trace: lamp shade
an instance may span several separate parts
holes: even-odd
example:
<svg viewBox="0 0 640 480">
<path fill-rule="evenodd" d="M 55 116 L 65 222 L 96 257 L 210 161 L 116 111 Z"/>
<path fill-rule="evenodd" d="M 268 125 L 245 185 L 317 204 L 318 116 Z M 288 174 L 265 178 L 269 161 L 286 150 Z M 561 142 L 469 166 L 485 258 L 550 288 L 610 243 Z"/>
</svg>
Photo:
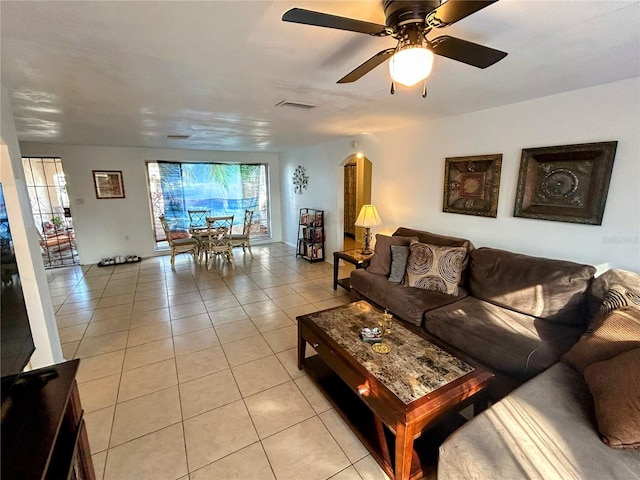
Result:
<svg viewBox="0 0 640 480">
<path fill-rule="evenodd" d="M 434 56 L 432 52 L 428 49 L 420 46 L 410 46 L 399 49 L 392 57 L 389 64 L 390 74 L 393 81 L 408 86 L 412 86 L 424 79 L 430 74 L 432 68 Z"/>
<path fill-rule="evenodd" d="M 357 219 L 354 225 L 362 227 L 369 227 L 378 225 L 382 224 L 382 223 L 375 206 L 373 205 L 363 205 L 361 209 Z"/>
</svg>

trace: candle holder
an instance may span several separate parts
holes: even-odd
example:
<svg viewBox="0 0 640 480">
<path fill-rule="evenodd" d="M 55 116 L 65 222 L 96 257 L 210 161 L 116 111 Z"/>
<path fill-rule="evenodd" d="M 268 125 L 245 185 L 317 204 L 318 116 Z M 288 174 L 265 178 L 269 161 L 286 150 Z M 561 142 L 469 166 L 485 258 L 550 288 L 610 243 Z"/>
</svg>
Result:
<svg viewBox="0 0 640 480">
<path fill-rule="evenodd" d="M 379 323 L 381 334 L 381 339 L 380 343 L 373 344 L 372 347 L 373 350 L 378 353 L 385 354 L 390 352 L 390 346 L 384 342 L 385 337 L 390 331 L 391 320 L 393 316 L 386 311 L 382 315 L 382 319 Z"/>
</svg>

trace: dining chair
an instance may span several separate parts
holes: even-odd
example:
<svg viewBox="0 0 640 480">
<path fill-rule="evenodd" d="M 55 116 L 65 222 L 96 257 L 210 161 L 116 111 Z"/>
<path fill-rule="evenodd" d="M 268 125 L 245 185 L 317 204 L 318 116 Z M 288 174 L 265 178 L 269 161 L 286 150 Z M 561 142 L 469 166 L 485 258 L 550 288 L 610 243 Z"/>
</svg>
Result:
<svg viewBox="0 0 640 480">
<path fill-rule="evenodd" d="M 188 209 L 189 223 L 189 232 L 193 238 L 195 238 L 199 243 L 199 261 L 201 261 L 201 257 L 206 248 L 206 237 L 207 229 L 206 218 L 209 211 L 205 209 Z"/>
<path fill-rule="evenodd" d="M 204 209 L 188 209 L 189 222 L 189 229 L 202 229 L 206 228 L 206 219 L 208 210 Z"/>
<path fill-rule="evenodd" d="M 245 247 L 249 250 L 251 257 L 253 257 L 250 241 L 250 232 L 253 215 L 253 210 L 245 210 L 244 217 L 243 229 L 241 234 L 231 234 L 231 240 L 234 247 L 242 247 L 244 253 L 246 253 Z"/>
<path fill-rule="evenodd" d="M 233 263 L 233 257 L 231 237 L 231 233 L 233 225 L 234 216 L 211 217 L 206 217 L 207 228 L 206 247 L 207 267 L 210 271 L 214 258 L 219 255 L 223 255 L 228 260 Z"/>
<path fill-rule="evenodd" d="M 161 215 L 159 218 L 171 250 L 171 269 L 175 271 L 175 255 L 183 253 L 188 253 L 192 254 L 194 258 L 194 262 L 200 259 L 199 243 L 194 237 L 186 238 L 174 239 L 164 215 Z"/>
</svg>

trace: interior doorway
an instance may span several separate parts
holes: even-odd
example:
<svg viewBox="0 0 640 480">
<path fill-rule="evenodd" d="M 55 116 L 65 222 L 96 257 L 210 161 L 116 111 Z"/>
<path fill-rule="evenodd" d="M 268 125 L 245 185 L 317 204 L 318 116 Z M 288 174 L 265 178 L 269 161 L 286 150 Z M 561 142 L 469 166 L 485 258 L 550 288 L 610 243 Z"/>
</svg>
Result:
<svg viewBox="0 0 640 480">
<path fill-rule="evenodd" d="M 60 158 L 27 157 L 22 159 L 27 189 L 29 195 L 34 222 L 39 235 L 39 242 L 45 268 L 59 267 L 79 264 L 79 258 L 76 248 L 75 235 L 64 173 L 62 167 L 62 163 Z"/>
<path fill-rule="evenodd" d="M 343 228 L 343 250 L 355 249 L 363 247 L 363 240 L 364 229 L 354 225 L 362 205 L 371 204 L 371 188 L 372 166 L 372 162 L 360 153 L 347 158 L 344 165 L 343 186 L 344 197 L 343 206 L 344 215 Z"/>
</svg>

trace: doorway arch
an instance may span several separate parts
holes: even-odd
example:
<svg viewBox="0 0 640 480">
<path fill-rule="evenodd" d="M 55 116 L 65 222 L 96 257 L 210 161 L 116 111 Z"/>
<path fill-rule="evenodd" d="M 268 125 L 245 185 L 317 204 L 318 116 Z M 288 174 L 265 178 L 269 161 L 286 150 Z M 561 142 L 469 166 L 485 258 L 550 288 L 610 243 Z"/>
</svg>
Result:
<svg viewBox="0 0 640 480">
<path fill-rule="evenodd" d="M 338 188 L 339 202 L 342 206 L 342 226 L 340 230 L 339 240 L 343 250 L 353 248 L 361 248 L 364 231 L 364 227 L 357 227 L 353 225 L 362 206 L 371 203 L 372 163 L 368 158 L 361 153 L 348 155 L 340 164 L 339 184 Z"/>
</svg>

